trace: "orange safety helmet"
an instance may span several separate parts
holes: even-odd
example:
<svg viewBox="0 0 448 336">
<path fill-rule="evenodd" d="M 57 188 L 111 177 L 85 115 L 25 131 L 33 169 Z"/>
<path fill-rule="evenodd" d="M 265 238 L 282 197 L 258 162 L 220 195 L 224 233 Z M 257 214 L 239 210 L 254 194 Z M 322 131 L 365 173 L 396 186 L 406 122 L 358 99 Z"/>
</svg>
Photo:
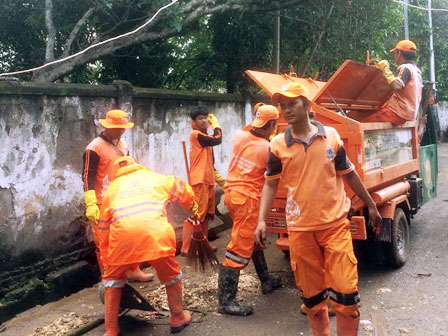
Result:
<svg viewBox="0 0 448 336">
<path fill-rule="evenodd" d="M 394 48 L 390 50 L 390 52 L 394 52 L 398 50 L 403 51 L 414 53 L 416 53 L 417 49 L 416 44 L 413 42 L 409 40 L 402 40 L 398 42 Z"/>
</svg>

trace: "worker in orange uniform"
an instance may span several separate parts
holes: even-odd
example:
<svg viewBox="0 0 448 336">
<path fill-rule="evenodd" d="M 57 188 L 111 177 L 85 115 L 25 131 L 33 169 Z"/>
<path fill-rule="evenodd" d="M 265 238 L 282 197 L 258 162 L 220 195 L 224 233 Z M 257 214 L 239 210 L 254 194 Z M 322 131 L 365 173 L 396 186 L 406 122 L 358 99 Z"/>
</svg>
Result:
<svg viewBox="0 0 448 336">
<path fill-rule="evenodd" d="M 208 228 L 209 222 L 213 219 L 215 212 L 215 183 L 219 183 L 222 187 L 225 181 L 214 167 L 213 147 L 222 143 L 222 132 L 218 121 L 214 115 L 209 113 L 205 107 L 199 106 L 190 112 L 191 124 L 193 129 L 190 135 L 190 182 L 195 194 L 195 199 L 199 207 L 199 219 L 203 234 L 208 238 Z M 184 221 L 183 238 L 181 250 L 182 255 L 187 255 L 190 246 L 193 229 L 191 224 L 187 221 Z M 207 131 L 209 124 L 213 130 L 213 135 L 209 135 Z M 210 245 L 213 251 L 217 250 L 216 246 Z"/>
<path fill-rule="evenodd" d="M 290 83 L 272 96 L 272 104 L 280 104 L 283 117 L 289 124 L 284 133 L 277 135 L 271 142 L 265 183 L 261 195 L 259 216 L 255 236 L 257 243 L 264 244 L 265 239 L 266 219 L 272 206 L 280 179 L 287 189 L 286 220 L 288 229 L 291 265 L 294 272 L 296 283 L 301 292 L 309 322 L 314 335 L 329 335 L 329 320 L 326 299 L 328 295 L 336 312 L 337 322 L 337 334 L 341 336 L 357 335 L 360 315 L 357 304 L 360 300 L 358 290 L 357 260 L 354 254 L 347 216 L 350 206 L 350 201 L 344 191 L 344 181 L 368 206 L 369 217 L 376 234 L 381 232 L 381 217 L 375 204 L 359 177 L 347 156 L 341 138 L 335 129 L 309 119 L 310 103 L 308 89 L 299 83 Z"/>
<path fill-rule="evenodd" d="M 390 98 L 378 112 L 362 120 L 364 122 L 373 122 L 386 121 L 391 122 L 395 125 L 401 125 L 408 121 L 412 121 L 416 120 L 422 97 L 422 93 L 423 83 L 420 69 L 414 64 L 417 50 L 415 43 L 409 40 L 400 40 L 390 52 L 394 52 L 394 61 L 398 66 L 396 77 L 391 71 L 387 60 L 382 60 L 376 65 L 382 72 L 393 92 Z"/>
<path fill-rule="evenodd" d="M 101 273 L 103 273 L 103 267 L 99 252 L 96 234 L 96 228 L 99 217 L 99 208 L 101 207 L 103 196 L 112 178 L 114 171 L 114 165 L 115 160 L 122 156 L 129 155 L 129 151 L 128 146 L 125 140 L 121 138 L 125 130 L 133 127 L 135 123 L 129 122 L 129 117 L 126 112 L 118 109 L 108 111 L 105 119 L 99 119 L 99 123 L 105 129 L 100 135 L 88 144 L 85 150 L 83 158 L 83 166 L 84 166 L 82 178 L 84 183 L 84 195 L 86 207 L 86 217 L 93 225 L 93 230 L 96 249 L 96 255 Z M 130 279 L 142 281 L 149 281 L 153 279 L 153 275 L 142 272 L 139 266 L 129 272 Z"/>
<path fill-rule="evenodd" d="M 174 229 L 167 219 L 165 208 L 168 201 L 177 202 L 190 213 L 194 219 L 197 215 L 197 206 L 194 200 L 194 194 L 189 184 L 184 183 L 173 176 L 165 176 L 154 172 L 136 163 L 133 158 L 125 156 L 118 159 L 115 164 L 116 168 L 115 176 L 104 195 L 97 232 L 100 250 L 105 269 L 102 281 L 105 288 L 105 327 L 107 336 L 117 336 L 119 332 L 118 327 L 118 318 L 121 296 L 121 291 L 127 279 L 127 272 L 143 262 L 149 262 L 155 269 L 161 283 L 165 285 L 171 314 L 171 333 L 178 333 L 191 322 L 191 317 L 188 311 L 183 310 L 182 287 L 182 273 L 178 263 L 175 259 L 176 247 L 176 241 Z"/>
<path fill-rule="evenodd" d="M 254 120 L 251 124 L 252 128 L 248 131 L 243 130 L 236 133 L 233 139 L 233 150 L 228 171 L 227 182 L 225 188 L 225 204 L 229 210 L 233 223 L 231 235 L 231 240 L 227 246 L 225 259 L 219 270 L 218 285 L 219 313 L 233 315 L 244 316 L 252 314 L 253 310 L 251 306 L 241 305 L 236 299 L 240 270 L 247 266 L 251 258 L 255 266 L 256 272 L 261 282 L 263 295 L 269 293 L 281 286 L 281 278 L 268 273 L 267 265 L 262 247 L 254 244 L 255 240 L 254 234 L 257 223 L 260 196 L 265 180 L 264 176 L 267 167 L 269 148 L 269 138 L 276 128 L 279 115 L 277 108 L 271 105 L 263 105 L 258 108 Z"/>
</svg>

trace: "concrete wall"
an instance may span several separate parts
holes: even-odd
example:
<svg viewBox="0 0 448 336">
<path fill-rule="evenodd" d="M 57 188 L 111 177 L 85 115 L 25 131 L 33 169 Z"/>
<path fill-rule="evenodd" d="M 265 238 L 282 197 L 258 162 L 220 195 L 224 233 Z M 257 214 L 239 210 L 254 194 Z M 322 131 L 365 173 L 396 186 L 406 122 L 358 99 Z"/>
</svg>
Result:
<svg viewBox="0 0 448 336">
<path fill-rule="evenodd" d="M 245 119 L 251 116 L 250 107 L 240 95 L 227 95 L 196 94 L 136 88 L 120 85 L 102 86 L 0 82 L 0 132 L 1 138 L 0 161 L 0 261 L 0 309 L 7 294 L 18 287 L 12 285 L 24 271 L 30 276 L 41 274 L 34 280 L 44 282 L 43 273 L 59 272 L 60 265 L 51 261 L 58 256 L 73 255 L 74 251 L 78 252 L 70 264 L 81 262 L 88 247 L 85 237 L 83 194 L 83 186 L 81 178 L 82 156 L 85 147 L 100 131 L 97 119 L 105 116 L 106 111 L 119 104 L 129 113 L 136 126 L 131 130 L 126 130 L 125 137 L 130 145 L 131 153 L 139 162 L 160 173 L 176 175 L 186 180 L 186 175 L 181 140 L 187 141 L 191 128 L 188 113 L 195 105 L 205 105 L 217 116 L 223 130 L 223 144 L 215 149 L 216 166 L 226 177 L 233 133 L 247 123 Z M 15 278 L 11 278 L 12 270 L 23 267 L 23 272 L 18 271 Z"/>
<path fill-rule="evenodd" d="M 439 101 L 438 104 L 438 113 L 440 126 L 440 130 L 444 135 L 447 131 L 448 127 L 448 101 Z"/>
</svg>

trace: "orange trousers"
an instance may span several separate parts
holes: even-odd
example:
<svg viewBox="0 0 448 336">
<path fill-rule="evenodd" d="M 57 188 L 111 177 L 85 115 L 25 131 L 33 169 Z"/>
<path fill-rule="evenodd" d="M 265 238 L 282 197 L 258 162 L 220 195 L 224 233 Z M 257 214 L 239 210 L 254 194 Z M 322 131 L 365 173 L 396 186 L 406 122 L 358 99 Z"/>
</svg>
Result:
<svg viewBox="0 0 448 336">
<path fill-rule="evenodd" d="M 390 108 L 384 107 L 377 112 L 369 116 L 362 120 L 362 122 L 390 122 L 393 124 L 398 126 L 403 124 L 408 121 L 395 114 Z"/>
<path fill-rule="evenodd" d="M 199 221 L 201 222 L 201 228 L 204 235 L 208 236 L 208 224 L 210 220 L 214 217 L 215 211 L 215 193 L 214 186 L 207 185 L 203 184 L 197 184 L 192 186 L 195 196 L 195 201 L 197 202 L 198 206 Z M 191 243 L 191 239 L 193 232 L 193 227 L 190 222 L 186 220 L 183 225 L 182 243 L 181 252 L 187 254 Z"/>
<path fill-rule="evenodd" d="M 249 262 L 255 247 L 260 249 L 262 248 L 255 244 L 255 239 L 254 234 L 257 224 L 259 205 L 259 201 L 248 197 L 236 191 L 225 191 L 225 204 L 230 213 L 233 223 L 231 234 L 231 240 L 227 246 L 225 258 L 222 266 L 241 269 L 245 268 Z"/>
<path fill-rule="evenodd" d="M 291 266 L 295 276 L 296 285 L 301 291 L 306 313 L 312 316 L 321 313 L 326 310 L 326 299 L 328 295 L 337 314 L 351 318 L 359 318 L 359 313 L 357 303 L 359 302 L 358 285 L 357 260 L 354 254 L 351 235 L 349 228 L 349 222 L 347 219 L 330 228 L 316 231 L 289 231 L 289 238 Z"/>
<path fill-rule="evenodd" d="M 156 271 L 160 282 L 166 286 L 171 286 L 181 280 L 182 274 L 179 263 L 176 261 L 174 256 L 170 256 L 153 260 L 147 260 Z M 114 287 L 119 288 L 124 287 L 127 279 L 126 272 L 133 269 L 140 264 L 126 264 L 128 265 L 110 266 L 105 266 L 105 272 L 102 278 L 103 285 L 106 287 Z"/>
</svg>

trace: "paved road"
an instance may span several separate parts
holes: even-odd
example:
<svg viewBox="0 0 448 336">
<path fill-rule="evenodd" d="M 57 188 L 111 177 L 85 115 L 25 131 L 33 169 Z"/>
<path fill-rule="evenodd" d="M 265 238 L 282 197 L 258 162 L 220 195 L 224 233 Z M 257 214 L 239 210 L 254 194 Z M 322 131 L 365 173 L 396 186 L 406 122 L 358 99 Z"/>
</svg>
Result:
<svg viewBox="0 0 448 336">
<path fill-rule="evenodd" d="M 438 335 L 448 335 L 447 302 L 445 295 L 448 284 L 448 254 L 448 229 L 447 225 L 448 211 L 448 144 L 440 144 L 439 149 L 439 176 L 438 197 L 424 206 L 412 221 L 411 234 L 411 248 L 408 261 L 404 267 L 398 270 L 388 269 L 381 265 L 380 261 L 374 253 L 362 257 L 359 264 L 362 324 L 358 335 L 374 335 L 373 326 L 382 335 Z M 248 317 L 237 317 L 223 316 L 213 312 L 207 315 L 203 322 L 190 325 L 181 335 L 221 336 L 242 335 L 252 336 L 273 335 L 310 335 L 306 318 L 299 313 L 300 300 L 298 291 L 294 284 L 288 261 L 283 254 L 273 246 L 274 237 L 271 237 L 267 257 L 271 270 L 283 273 L 285 286 L 273 294 L 267 295 L 259 295 L 253 298 L 255 314 Z M 27 312 L 6 324 L 7 328 L 3 335 L 8 336 L 27 335 L 36 327 L 47 323 L 69 311 L 75 311 L 81 314 L 97 314 L 103 308 L 96 303 L 96 289 L 91 288 L 59 301 Z M 168 335 L 167 320 L 158 320 L 156 324 L 137 323 L 130 314 L 120 321 L 124 334 L 133 336 L 150 335 Z M 214 243 L 219 247 L 221 261 L 225 245 L 228 239 L 229 231 L 225 231 Z M 85 335 L 98 336 L 103 334 L 105 328 L 101 326 Z M 334 334 L 335 318 L 331 318 L 332 334 Z M 254 272 L 251 265 L 248 270 Z"/>
</svg>

